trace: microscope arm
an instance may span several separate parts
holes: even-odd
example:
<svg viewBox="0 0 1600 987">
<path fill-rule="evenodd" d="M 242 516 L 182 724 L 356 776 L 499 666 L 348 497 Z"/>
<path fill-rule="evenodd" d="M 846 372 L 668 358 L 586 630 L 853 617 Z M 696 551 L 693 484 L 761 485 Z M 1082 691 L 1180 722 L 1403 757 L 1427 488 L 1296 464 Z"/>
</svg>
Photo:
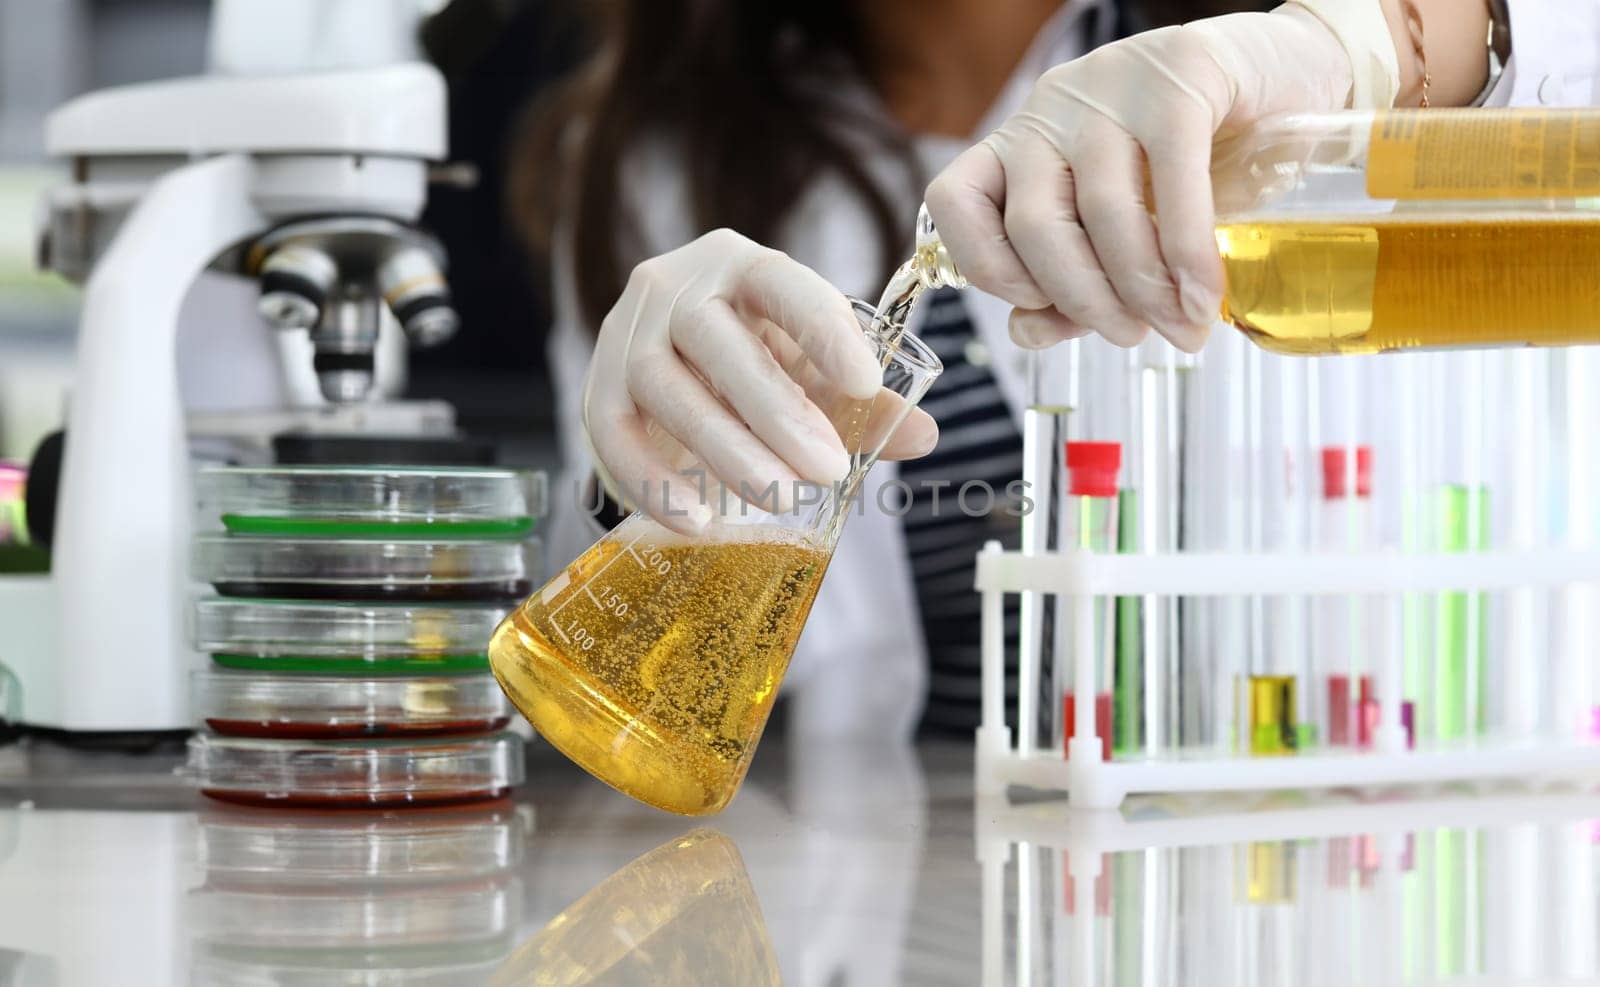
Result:
<svg viewBox="0 0 1600 987">
<path fill-rule="evenodd" d="M 188 539 L 193 508 L 189 465 L 177 376 L 176 343 L 180 305 L 197 276 L 226 248 L 268 225 L 250 199 L 256 166 L 244 155 L 229 154 L 186 165 L 160 177 L 130 212 L 85 287 L 52 564 L 56 592 L 58 669 L 30 680 L 24 669 L 22 688 L 49 688 L 48 679 L 63 683 L 48 721 L 75 730 L 151 729 L 154 723 L 174 729 L 190 726 L 186 690 L 192 655 L 185 629 Z M 94 688 L 71 688 L 93 677 Z M 107 650 L 119 652 L 119 660 L 105 660 Z"/>
</svg>

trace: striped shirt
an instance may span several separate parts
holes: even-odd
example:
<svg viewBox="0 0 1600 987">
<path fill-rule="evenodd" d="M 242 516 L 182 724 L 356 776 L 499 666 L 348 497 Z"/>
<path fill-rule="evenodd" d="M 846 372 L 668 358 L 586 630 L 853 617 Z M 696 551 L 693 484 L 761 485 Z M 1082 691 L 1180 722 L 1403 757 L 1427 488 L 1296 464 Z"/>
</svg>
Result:
<svg viewBox="0 0 1600 987">
<path fill-rule="evenodd" d="M 939 423 L 941 434 L 937 449 L 926 457 L 900 464 L 899 476 L 911 493 L 903 523 L 930 666 L 924 731 L 968 733 L 978 726 L 980 711 L 980 597 L 973 589 L 975 557 L 986 541 L 997 538 L 1010 549 L 1020 544 L 1020 521 L 1008 496 L 1022 476 L 1023 449 L 1021 434 L 984 359 L 974 362 L 976 343 L 973 325 L 958 291 L 943 288 L 929 296 L 919 338 L 938 354 L 945 367 L 920 404 Z M 1005 614 L 1008 698 L 1016 691 L 1017 596 L 1008 595 Z"/>
</svg>

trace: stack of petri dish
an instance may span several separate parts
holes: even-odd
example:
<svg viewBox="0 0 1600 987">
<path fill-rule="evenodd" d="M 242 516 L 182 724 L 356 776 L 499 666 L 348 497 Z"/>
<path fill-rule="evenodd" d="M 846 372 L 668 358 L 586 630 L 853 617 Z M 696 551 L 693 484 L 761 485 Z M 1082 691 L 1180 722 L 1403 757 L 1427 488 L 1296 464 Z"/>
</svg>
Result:
<svg viewBox="0 0 1600 987">
<path fill-rule="evenodd" d="M 503 797 L 523 776 L 522 739 L 505 731 L 513 711 L 488 669 L 487 644 L 499 620 L 538 584 L 542 552 L 535 529 L 546 508 L 543 474 L 490 468 L 218 467 L 202 469 L 197 480 L 203 527 L 195 542 L 195 574 L 216 592 L 195 601 L 192 624 L 195 643 L 212 661 L 193 676 L 193 705 L 204 729 L 190 741 L 188 773 L 205 795 L 228 802 L 306 808 L 441 806 Z"/>
</svg>

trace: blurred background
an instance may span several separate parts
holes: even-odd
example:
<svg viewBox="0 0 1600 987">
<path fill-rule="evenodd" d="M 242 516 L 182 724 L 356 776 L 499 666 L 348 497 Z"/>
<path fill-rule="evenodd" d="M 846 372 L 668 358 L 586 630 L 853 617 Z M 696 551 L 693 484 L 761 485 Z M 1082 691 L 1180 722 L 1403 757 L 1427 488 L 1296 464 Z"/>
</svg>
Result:
<svg viewBox="0 0 1600 987">
<path fill-rule="evenodd" d="M 450 401 L 465 432 L 503 442 L 508 459 L 544 465 L 554 460 L 544 350 L 549 319 L 547 293 L 538 272 L 507 224 L 504 200 L 506 158 L 526 104 L 573 63 L 580 44 L 572 19 L 542 0 L 399 0 L 417 4 L 429 17 L 414 45 L 445 74 L 450 88 L 449 137 L 452 161 L 472 165 L 479 176 L 474 188 L 434 187 L 422 223 L 443 241 L 450 263 L 448 276 L 463 328 L 443 346 L 411 354 L 406 397 Z M 65 165 L 47 159 L 43 145 L 48 112 L 79 94 L 106 87 L 204 73 L 212 3 L 200 0 L 0 0 L 0 460 L 27 461 L 42 436 L 60 427 L 70 379 L 79 288 L 36 265 L 37 212 L 44 189 L 63 182 Z"/>
</svg>

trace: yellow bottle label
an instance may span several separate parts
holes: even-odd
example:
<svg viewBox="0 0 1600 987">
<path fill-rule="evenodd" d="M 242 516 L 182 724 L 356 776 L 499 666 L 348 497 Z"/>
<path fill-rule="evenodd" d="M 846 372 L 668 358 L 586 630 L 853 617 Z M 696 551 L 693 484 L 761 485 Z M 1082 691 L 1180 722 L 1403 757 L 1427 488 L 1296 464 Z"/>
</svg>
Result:
<svg viewBox="0 0 1600 987">
<path fill-rule="evenodd" d="M 1568 198 L 1600 195 L 1600 114 L 1587 109 L 1555 110 L 1432 109 L 1424 111 L 1397 111 L 1377 114 L 1371 129 L 1366 176 L 1369 197 L 1402 200 Z"/>
</svg>

